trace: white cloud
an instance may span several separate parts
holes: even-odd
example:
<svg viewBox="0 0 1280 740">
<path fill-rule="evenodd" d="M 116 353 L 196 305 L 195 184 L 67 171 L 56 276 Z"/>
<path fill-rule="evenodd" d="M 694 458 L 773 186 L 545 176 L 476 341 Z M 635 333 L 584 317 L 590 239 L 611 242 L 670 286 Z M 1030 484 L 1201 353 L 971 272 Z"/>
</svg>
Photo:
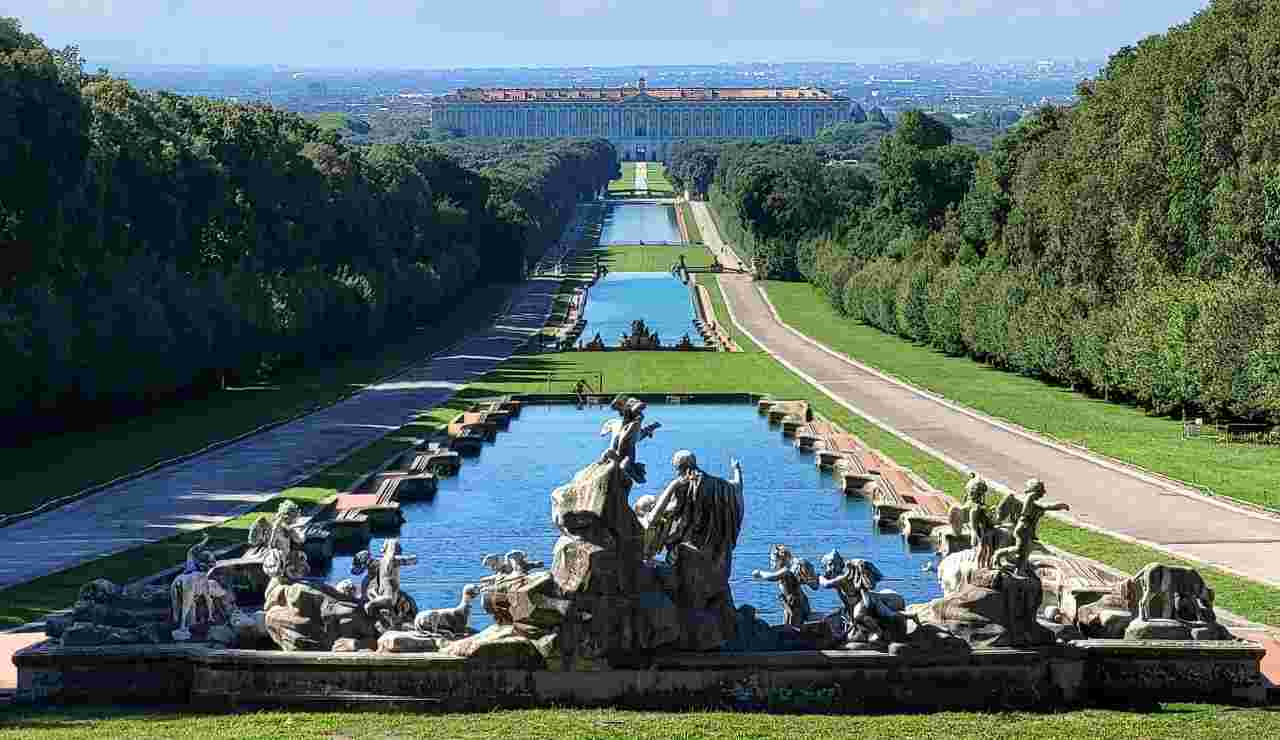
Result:
<svg viewBox="0 0 1280 740">
<path fill-rule="evenodd" d="M 1108 4 L 1115 5 L 1117 0 L 907 0 L 903 9 L 907 16 L 921 23 L 940 24 L 951 18 L 987 16 L 1020 17 L 1075 17 L 1107 9 Z"/>
</svg>

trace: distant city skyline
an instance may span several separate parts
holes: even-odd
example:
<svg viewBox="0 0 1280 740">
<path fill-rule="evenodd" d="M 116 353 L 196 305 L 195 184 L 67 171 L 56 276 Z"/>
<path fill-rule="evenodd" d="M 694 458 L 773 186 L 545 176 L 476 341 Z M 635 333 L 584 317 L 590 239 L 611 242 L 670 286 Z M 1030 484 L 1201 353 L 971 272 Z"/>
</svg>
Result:
<svg viewBox="0 0 1280 740">
<path fill-rule="evenodd" d="M 557 67 L 743 63 L 943 61 L 995 62 L 1039 59 L 1100 59 L 1121 47 L 1184 22 L 1208 5 L 1207 0 L 778 0 L 480 0 L 458 3 L 436 0 L 369 0 L 368 4 L 338 0 L 220 0 L 215 4 L 193 0 L 12 0 L 0 15 L 12 15 L 52 46 L 78 45 L 91 64 L 270 65 L 365 69 L 443 69 L 467 67 Z"/>
</svg>

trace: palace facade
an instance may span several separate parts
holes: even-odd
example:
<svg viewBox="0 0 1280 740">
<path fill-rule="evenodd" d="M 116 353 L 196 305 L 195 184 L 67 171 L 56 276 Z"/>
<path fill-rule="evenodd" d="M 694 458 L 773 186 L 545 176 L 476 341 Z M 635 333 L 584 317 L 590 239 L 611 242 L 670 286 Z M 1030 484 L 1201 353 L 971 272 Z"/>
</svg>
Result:
<svg viewBox="0 0 1280 740">
<path fill-rule="evenodd" d="M 435 99 L 432 104 L 432 126 L 459 131 L 468 137 L 534 138 L 571 137 L 601 137 L 612 141 L 623 160 L 664 160 L 674 142 L 700 138 L 765 138 L 779 136 L 811 137 L 828 125 L 849 119 L 849 100 L 817 88 L 649 88 L 642 77 L 638 85 L 615 88 L 466 88 Z"/>
</svg>

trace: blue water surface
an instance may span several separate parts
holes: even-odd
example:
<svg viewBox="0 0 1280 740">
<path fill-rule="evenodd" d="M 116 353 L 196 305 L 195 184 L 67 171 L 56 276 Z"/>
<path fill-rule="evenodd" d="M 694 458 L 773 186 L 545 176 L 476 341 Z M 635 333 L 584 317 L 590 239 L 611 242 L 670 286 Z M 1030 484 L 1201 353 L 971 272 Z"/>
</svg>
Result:
<svg viewBox="0 0 1280 740">
<path fill-rule="evenodd" d="M 651 332 L 657 332 L 664 347 L 674 345 L 687 333 L 697 346 L 704 343 L 693 324 L 693 312 L 688 287 L 668 273 L 656 272 L 611 272 L 588 289 L 587 302 L 584 314 L 587 324 L 583 334 L 584 341 L 590 341 L 598 331 L 607 346 L 618 346 L 622 335 L 629 332 L 633 321 L 642 319 Z"/>
<path fill-rule="evenodd" d="M 642 244 L 682 244 L 674 207 L 670 205 L 660 204 L 635 204 L 615 203 L 607 206 L 600 241 L 600 245 Z"/>
<path fill-rule="evenodd" d="M 654 438 L 641 442 L 638 458 L 647 466 L 648 482 L 632 489 L 632 501 L 644 494 L 659 494 L 671 477 L 670 456 L 678 449 L 693 449 L 703 470 L 727 478 L 732 456 L 741 460 L 745 484 L 745 519 L 734 561 L 732 584 L 736 604 L 753 604 L 768 623 L 782 622 L 775 584 L 750 580 L 752 569 L 768 569 L 768 551 L 773 543 L 786 543 L 817 567 L 820 556 L 835 546 L 845 556 L 872 559 L 889 580 L 881 585 L 901 592 L 911 604 L 941 596 L 935 574 L 921 569 L 935 557 L 929 551 L 911 551 L 898 533 L 877 531 L 869 502 L 841 494 L 829 473 L 818 471 L 811 455 L 799 452 L 748 405 L 650 405 L 645 420 L 663 423 Z M 456 605 L 462 587 L 486 574 L 479 561 L 486 554 L 522 549 L 549 565 L 558 533 L 551 521 L 550 493 L 599 456 L 608 441 L 599 435 L 601 424 L 616 414 L 606 407 L 530 406 L 477 458 L 466 460 L 458 477 L 442 480 L 434 501 L 401 504 L 407 520 L 400 533 L 404 552 L 420 556 L 419 564 L 402 570 L 402 585 L 423 609 Z M 833 591 L 809 592 L 814 609 L 826 611 L 839 606 Z M 349 574 L 351 557 L 337 557 L 328 580 L 335 582 Z M 471 626 L 481 629 L 493 620 L 476 604 Z M 376 553 L 382 540 L 370 543 Z"/>
</svg>

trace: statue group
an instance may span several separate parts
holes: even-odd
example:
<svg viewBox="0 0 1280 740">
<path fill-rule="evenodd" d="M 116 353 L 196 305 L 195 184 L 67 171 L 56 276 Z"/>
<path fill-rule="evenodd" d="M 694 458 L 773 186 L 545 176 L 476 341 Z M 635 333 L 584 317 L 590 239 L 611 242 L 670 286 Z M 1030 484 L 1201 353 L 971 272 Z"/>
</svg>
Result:
<svg viewBox="0 0 1280 740">
<path fill-rule="evenodd" d="M 401 570 L 419 565 L 417 556 L 403 552 L 399 538 L 387 538 L 378 552 L 356 553 L 349 578 L 333 585 L 310 576 L 298 506 L 288 501 L 252 525 L 244 557 L 218 561 L 203 540 L 190 549 L 185 566 L 168 588 L 123 588 L 102 580 L 87 584 L 68 623 L 50 622 L 66 644 L 190 641 L 301 651 L 436 652 L 561 670 L 644 665 L 664 651 L 763 650 L 847 648 L 905 653 L 1036 645 L 1086 636 L 1138 639 L 1229 639 L 1213 614 L 1213 593 L 1195 571 L 1158 564 L 1092 591 L 1069 579 L 1088 570 L 1037 543 L 1037 531 L 1044 514 L 1069 508 L 1046 499 L 1046 486 L 1034 479 L 992 508 L 987 502 L 988 484 L 975 474 L 965 487 L 965 503 L 951 511 L 951 537 L 970 546 L 946 557 L 938 568 L 943 597 L 909 607 L 901 594 L 880 586 L 887 579 L 873 562 L 831 550 L 812 563 L 782 543 L 771 545 L 768 570 L 752 570 L 752 579 L 776 583 L 783 619 L 777 626 L 763 623 L 748 604 L 737 608 L 729 583 L 746 512 L 742 465 L 733 458 L 726 478 L 705 470 L 692 450 L 680 449 L 672 455 L 670 479 L 655 493 L 634 496 L 650 477 L 639 453 L 662 425 L 646 421 L 647 404 L 637 398 L 617 397 L 609 407 L 618 415 L 601 426 L 608 445 L 597 457 L 551 494 L 552 524 L 559 533 L 548 567 L 519 549 L 482 558 L 474 582 L 461 586 L 457 605 L 422 610 L 402 587 Z M 828 614 L 816 614 L 807 591 L 834 590 L 840 606 Z M 260 610 L 237 603 L 236 592 L 247 583 L 262 596 Z M 495 624 L 477 633 L 469 625 L 477 601 Z M 1056 601 L 1042 609 L 1048 592 Z"/>
</svg>

